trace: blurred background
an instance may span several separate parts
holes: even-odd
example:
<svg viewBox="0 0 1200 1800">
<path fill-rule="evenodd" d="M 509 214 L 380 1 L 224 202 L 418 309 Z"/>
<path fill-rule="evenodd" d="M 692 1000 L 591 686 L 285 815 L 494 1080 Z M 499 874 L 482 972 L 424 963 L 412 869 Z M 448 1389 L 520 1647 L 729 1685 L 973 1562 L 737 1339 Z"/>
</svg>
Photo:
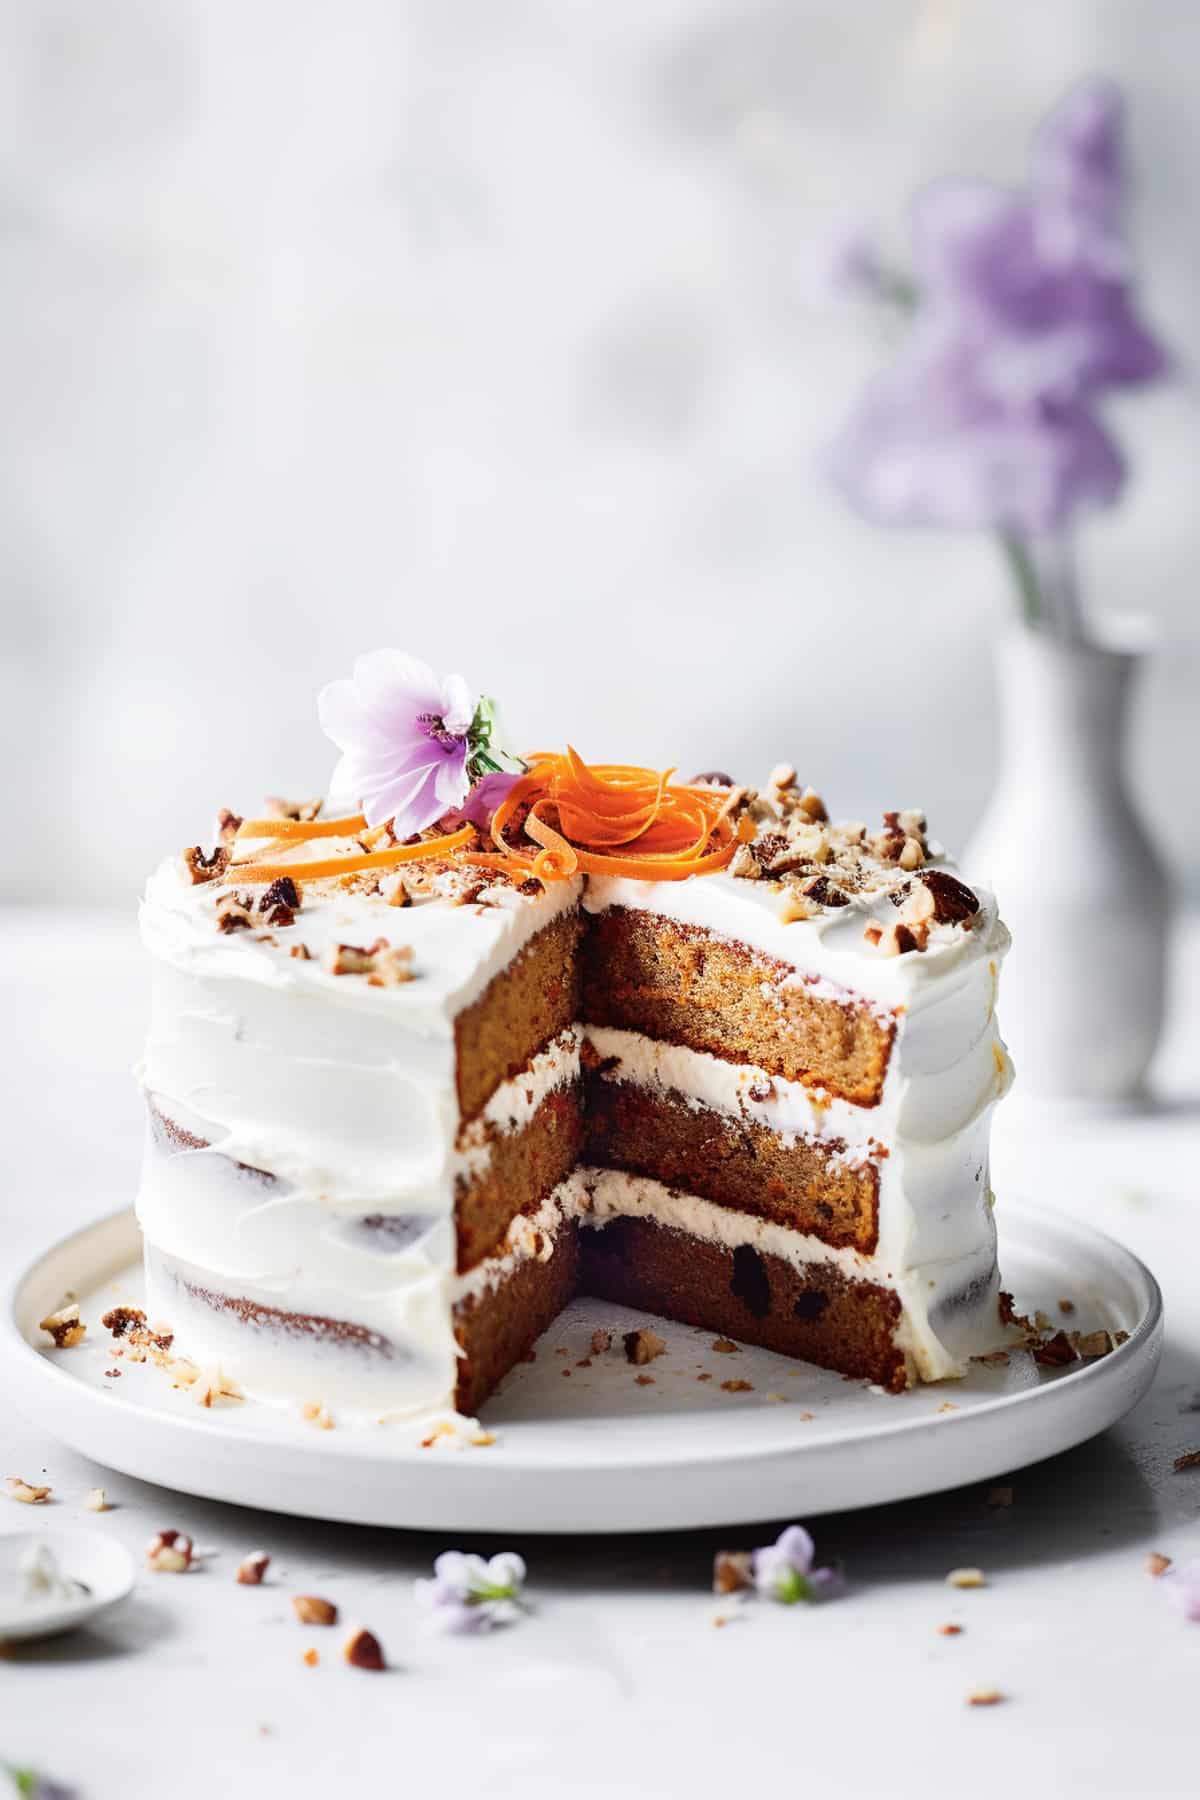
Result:
<svg viewBox="0 0 1200 1800">
<path fill-rule="evenodd" d="M 1108 74 L 1126 90 L 1134 200 L 1129 222 L 1144 314 L 1175 353 L 1178 377 L 1109 409 L 1135 473 L 1122 506 L 1085 527 L 1079 551 L 1093 609 L 1151 611 L 1172 648 L 1147 672 L 1132 751 L 1143 807 L 1186 884 L 1200 885 L 1194 779 L 1200 430 L 1192 370 L 1199 347 L 1200 10 L 1179 0 L 1061 0 L 1017 16 L 1008 0 L 660 0 L 600 9 L 571 0 L 105 0 L 10 0 L 0 9 L 2 508 L 6 837 L 1 879 L 9 899 L 55 896 L 130 906 L 151 863 L 206 834 L 216 806 L 255 809 L 266 792 L 319 792 L 335 757 L 316 725 L 315 692 L 368 647 L 397 644 L 499 696 L 519 746 L 575 742 L 586 756 L 729 770 L 751 780 L 785 754 L 842 814 L 923 805 L 942 839 L 961 842 L 987 799 L 997 751 L 989 646 L 1013 610 L 1006 573 L 985 537 L 881 531 L 855 517 L 821 472 L 821 455 L 883 347 L 859 314 L 822 291 L 820 258 L 849 219 L 880 226 L 902 258 L 906 203 L 919 183 L 945 173 L 1021 182 L 1035 124 L 1081 75 Z"/>
</svg>

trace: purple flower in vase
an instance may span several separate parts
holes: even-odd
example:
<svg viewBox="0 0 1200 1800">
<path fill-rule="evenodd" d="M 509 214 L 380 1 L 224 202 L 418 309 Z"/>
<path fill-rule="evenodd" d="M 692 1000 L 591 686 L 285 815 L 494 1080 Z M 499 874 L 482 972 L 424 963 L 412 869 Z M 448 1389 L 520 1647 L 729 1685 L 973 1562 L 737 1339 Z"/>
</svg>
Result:
<svg viewBox="0 0 1200 1800">
<path fill-rule="evenodd" d="M 854 505 L 880 522 L 992 528 L 1025 537 L 1061 532 L 1081 504 L 1111 505 L 1122 489 L 1125 464 L 1092 408 L 1105 388 L 1151 381 L 1167 367 L 1163 351 L 1136 315 L 1119 224 L 1124 191 L 1120 95 L 1106 83 L 1087 83 L 1067 96 L 1036 136 L 1028 189 L 1018 192 L 970 182 L 938 182 L 917 199 L 913 212 L 917 307 L 909 339 L 896 364 L 870 384 L 834 451 L 833 473 Z"/>
<path fill-rule="evenodd" d="M 1109 504 L 1118 496 L 1125 473 L 1120 451 L 1090 411 L 1080 403 L 1043 396 L 1023 407 L 1007 406 L 979 384 L 971 347 L 960 341 L 941 341 L 918 325 L 908 356 L 873 382 L 834 451 L 831 469 L 862 513 L 882 524 L 935 524 L 957 528 L 995 528 L 1030 536 L 1059 530 L 1081 503 Z"/>
</svg>

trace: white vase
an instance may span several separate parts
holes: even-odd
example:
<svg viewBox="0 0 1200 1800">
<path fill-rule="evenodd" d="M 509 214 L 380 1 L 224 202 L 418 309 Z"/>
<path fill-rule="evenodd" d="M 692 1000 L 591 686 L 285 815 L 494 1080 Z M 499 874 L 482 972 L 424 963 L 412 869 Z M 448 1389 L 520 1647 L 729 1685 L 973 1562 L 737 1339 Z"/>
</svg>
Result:
<svg viewBox="0 0 1200 1800">
<path fill-rule="evenodd" d="M 1010 634 L 996 649 L 1001 733 L 1000 777 L 988 808 L 962 859 L 967 876 L 994 890 L 1014 940 L 1001 985 L 1000 1016 L 1024 1094 L 1109 1102 L 1138 1097 L 1161 1027 L 1164 1013 L 1166 944 L 1170 896 L 1167 872 L 1132 808 L 1124 776 L 1123 754 L 1130 687 L 1146 650 L 1133 644 L 1061 641 L 1027 629 Z"/>
</svg>

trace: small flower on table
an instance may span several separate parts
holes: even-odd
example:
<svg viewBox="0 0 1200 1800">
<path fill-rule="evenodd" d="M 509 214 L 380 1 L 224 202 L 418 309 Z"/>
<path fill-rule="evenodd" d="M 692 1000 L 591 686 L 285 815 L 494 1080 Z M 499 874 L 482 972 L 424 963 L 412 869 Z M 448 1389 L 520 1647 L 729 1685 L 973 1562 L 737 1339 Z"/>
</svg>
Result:
<svg viewBox="0 0 1200 1800">
<path fill-rule="evenodd" d="M 489 1559 L 458 1551 L 447 1551 L 436 1558 L 433 1578 L 415 1582 L 417 1602 L 427 1610 L 432 1627 L 450 1633 L 482 1632 L 517 1621 L 524 1607 L 522 1591 L 527 1569 L 522 1557 L 513 1552 L 502 1552 Z"/>
</svg>

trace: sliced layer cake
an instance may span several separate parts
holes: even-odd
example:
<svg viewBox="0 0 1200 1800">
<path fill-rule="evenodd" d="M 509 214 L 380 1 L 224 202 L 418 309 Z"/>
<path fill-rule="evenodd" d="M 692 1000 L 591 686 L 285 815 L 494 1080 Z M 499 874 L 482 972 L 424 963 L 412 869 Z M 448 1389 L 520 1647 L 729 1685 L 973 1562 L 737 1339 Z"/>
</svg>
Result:
<svg viewBox="0 0 1200 1800">
<path fill-rule="evenodd" d="M 1008 941 L 990 897 L 961 883 L 912 813 L 886 814 L 880 831 L 830 823 L 818 798 L 783 767 L 757 792 L 711 777 L 680 785 L 635 769 L 591 769 L 572 756 L 538 758 L 515 777 L 477 779 L 465 801 L 406 833 L 412 813 L 370 817 L 280 806 L 266 821 L 224 819 L 221 846 L 167 861 L 148 884 L 142 930 L 155 961 L 155 997 L 144 1073 L 150 1127 L 138 1211 L 145 1237 L 151 1307 L 192 1357 L 221 1359 L 247 1391 L 377 1418 L 474 1411 L 580 1289 L 875 1381 L 889 1389 L 956 1375 L 1001 1338 L 987 1149 L 990 1110 L 1009 1080 L 994 1015 L 997 970 Z"/>
</svg>

